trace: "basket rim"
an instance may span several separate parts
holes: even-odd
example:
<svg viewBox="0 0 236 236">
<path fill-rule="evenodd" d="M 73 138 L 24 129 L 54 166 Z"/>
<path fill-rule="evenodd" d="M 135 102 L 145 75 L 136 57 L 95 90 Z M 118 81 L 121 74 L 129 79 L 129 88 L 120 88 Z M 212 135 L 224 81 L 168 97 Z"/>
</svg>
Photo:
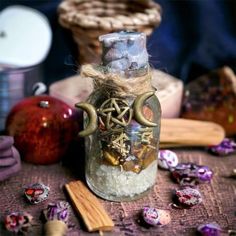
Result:
<svg viewBox="0 0 236 236">
<path fill-rule="evenodd" d="M 161 8 L 159 4 L 151 0 L 148 0 L 148 4 L 144 5 L 147 7 L 143 9 L 143 13 L 139 11 L 130 13 L 129 16 L 122 14 L 113 15 L 112 17 L 108 16 L 100 16 L 93 14 L 86 14 L 82 12 L 78 12 L 75 3 L 78 5 L 87 1 L 81 0 L 65 0 L 58 6 L 59 22 L 66 28 L 70 28 L 74 26 L 85 28 L 95 29 L 114 30 L 119 30 L 124 28 L 150 26 L 155 27 L 159 25 L 161 21 Z"/>
</svg>

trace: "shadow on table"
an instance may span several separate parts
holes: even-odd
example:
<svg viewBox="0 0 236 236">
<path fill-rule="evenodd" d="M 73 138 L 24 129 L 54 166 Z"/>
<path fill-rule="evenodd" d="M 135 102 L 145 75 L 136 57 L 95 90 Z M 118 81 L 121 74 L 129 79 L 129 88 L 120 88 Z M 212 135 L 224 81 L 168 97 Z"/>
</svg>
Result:
<svg viewBox="0 0 236 236">
<path fill-rule="evenodd" d="M 69 169 L 72 175 L 75 179 L 79 179 L 85 182 L 85 154 L 84 139 L 80 138 L 77 138 L 77 139 L 73 141 L 70 145 L 70 146 L 66 155 L 62 160 L 62 164 Z"/>
</svg>

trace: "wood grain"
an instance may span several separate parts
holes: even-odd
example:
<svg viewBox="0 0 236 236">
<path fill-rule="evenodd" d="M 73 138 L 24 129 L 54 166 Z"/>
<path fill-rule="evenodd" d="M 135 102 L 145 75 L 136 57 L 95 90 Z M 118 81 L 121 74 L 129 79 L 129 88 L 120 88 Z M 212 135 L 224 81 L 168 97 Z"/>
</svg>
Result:
<svg viewBox="0 0 236 236">
<path fill-rule="evenodd" d="M 73 181 L 65 185 L 67 191 L 71 199 L 74 206 L 75 206 L 76 210 L 81 216 L 89 232 L 98 231 L 102 230 L 103 231 L 110 231 L 114 228 L 114 224 L 112 220 L 107 213 L 102 205 L 99 201 L 87 188 L 82 181 Z"/>
<path fill-rule="evenodd" d="M 207 146 L 216 145 L 220 143 L 224 139 L 225 135 L 224 129 L 219 125 L 215 123 L 211 122 L 201 121 L 186 119 L 177 118 L 175 119 L 161 119 L 160 145 L 160 147 L 170 147 L 193 146 Z"/>
</svg>

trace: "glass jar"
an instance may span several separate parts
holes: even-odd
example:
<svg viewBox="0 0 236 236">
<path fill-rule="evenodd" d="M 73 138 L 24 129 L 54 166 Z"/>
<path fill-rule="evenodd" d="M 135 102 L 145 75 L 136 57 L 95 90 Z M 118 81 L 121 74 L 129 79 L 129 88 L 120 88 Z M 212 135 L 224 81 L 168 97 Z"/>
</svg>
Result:
<svg viewBox="0 0 236 236">
<path fill-rule="evenodd" d="M 140 198 L 146 194 L 152 187 L 155 184 L 157 171 L 157 157 L 159 142 L 160 125 L 161 111 L 160 104 L 153 90 L 150 79 L 145 80 L 148 84 L 147 89 L 142 90 L 139 84 L 134 84 L 131 77 L 135 74 L 137 82 L 140 77 L 150 77 L 148 69 L 136 69 L 130 73 L 128 77 L 123 74 L 121 77 L 121 84 L 123 79 L 124 85 L 136 86 L 136 93 L 123 93 L 117 92 L 117 85 L 116 81 L 110 81 L 106 83 L 106 86 L 101 86 L 95 89 L 88 99 L 86 111 L 84 118 L 84 126 L 85 130 L 92 127 L 92 132 L 86 133 L 85 141 L 86 155 L 86 167 L 85 171 L 87 184 L 95 194 L 105 199 L 113 201 L 128 201 Z M 85 108 L 84 103 L 81 107 L 79 103 L 78 107 Z M 91 124 L 92 119 L 96 124 Z M 109 86 L 114 82 L 115 86 Z"/>
</svg>

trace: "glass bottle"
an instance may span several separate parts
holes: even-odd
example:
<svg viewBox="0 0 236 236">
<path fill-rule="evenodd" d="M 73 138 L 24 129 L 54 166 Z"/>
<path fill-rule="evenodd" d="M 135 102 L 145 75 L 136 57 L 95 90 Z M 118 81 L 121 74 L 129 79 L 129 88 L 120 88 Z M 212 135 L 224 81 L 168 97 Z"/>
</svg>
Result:
<svg viewBox="0 0 236 236">
<path fill-rule="evenodd" d="M 80 103 L 75 105 L 85 110 L 84 121 L 84 130 L 79 134 L 85 137 L 86 159 L 86 167 L 85 171 L 87 184 L 95 194 L 105 199 L 113 201 L 128 201 L 140 198 L 146 194 L 152 187 L 155 184 L 157 171 L 157 157 L 159 142 L 161 108 L 158 100 L 151 85 L 150 75 L 148 63 L 148 55 L 146 49 L 146 36 L 142 33 L 120 32 L 101 36 L 100 39 L 103 45 L 103 51 L 102 66 L 100 66 L 93 71 L 96 87 L 86 103 Z M 101 78 L 97 78 L 99 73 Z M 83 72 L 86 76 L 86 71 Z"/>
</svg>

